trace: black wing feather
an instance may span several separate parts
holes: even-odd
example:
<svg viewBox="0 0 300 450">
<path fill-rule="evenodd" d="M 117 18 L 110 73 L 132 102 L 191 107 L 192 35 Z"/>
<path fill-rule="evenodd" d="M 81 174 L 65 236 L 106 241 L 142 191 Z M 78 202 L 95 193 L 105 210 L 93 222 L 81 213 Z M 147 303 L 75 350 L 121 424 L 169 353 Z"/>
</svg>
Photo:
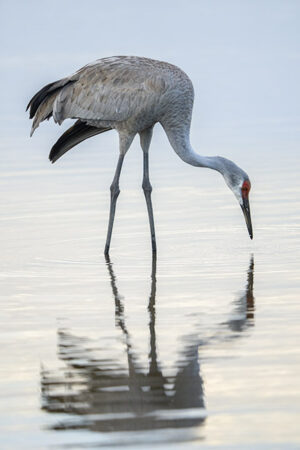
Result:
<svg viewBox="0 0 300 450">
<path fill-rule="evenodd" d="M 108 131 L 112 129 L 111 127 L 101 128 L 91 126 L 79 120 L 77 120 L 74 125 L 67 130 L 58 140 L 54 145 L 51 150 L 49 156 L 50 161 L 53 163 L 59 159 L 63 154 L 78 144 L 86 139 L 98 134 Z"/>
<path fill-rule="evenodd" d="M 30 107 L 29 116 L 31 120 L 33 118 L 42 102 L 51 94 L 51 95 L 69 84 L 73 83 L 77 80 L 58 80 L 58 81 L 48 84 L 35 94 L 28 104 L 26 110 L 27 111 Z"/>
</svg>

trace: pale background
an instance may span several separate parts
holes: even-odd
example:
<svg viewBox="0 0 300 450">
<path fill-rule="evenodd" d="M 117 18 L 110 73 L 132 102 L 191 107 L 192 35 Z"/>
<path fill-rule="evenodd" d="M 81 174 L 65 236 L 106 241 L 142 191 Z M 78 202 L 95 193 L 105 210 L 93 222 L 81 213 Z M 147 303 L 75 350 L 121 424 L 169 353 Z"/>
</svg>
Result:
<svg viewBox="0 0 300 450">
<path fill-rule="evenodd" d="M 156 444 L 157 448 L 181 448 L 263 449 L 290 449 L 299 446 L 300 401 L 299 368 L 300 206 L 299 161 L 300 48 L 299 44 L 300 2 L 287 0 L 199 1 L 57 1 L 11 1 L 1 1 L 0 21 L 1 45 L 0 200 L 1 289 L 0 408 L 1 444 L 6 448 L 50 448 L 66 444 L 75 449 L 125 444 L 140 447 Z M 205 422 L 186 429 L 125 433 L 91 433 L 83 416 L 47 412 L 47 401 L 41 398 L 41 374 L 46 367 L 54 380 L 62 382 L 61 397 L 74 388 L 66 382 L 66 364 L 59 356 L 59 333 L 65 329 L 79 346 L 91 346 L 99 357 L 104 354 L 126 368 L 126 351 L 120 329 L 115 327 L 115 312 L 111 281 L 103 255 L 109 203 L 109 188 L 117 159 L 117 135 L 112 132 L 89 140 L 72 150 L 53 166 L 48 161 L 48 151 L 69 123 L 59 127 L 51 122 L 43 123 L 31 140 L 29 134 L 31 126 L 25 108 L 32 95 L 44 85 L 71 73 L 90 61 L 106 56 L 120 54 L 141 55 L 168 61 L 181 67 L 192 79 L 196 93 L 191 138 L 194 148 L 200 153 L 210 155 L 219 154 L 234 160 L 247 171 L 252 182 L 251 200 L 254 240 L 250 241 L 239 206 L 218 173 L 185 165 L 171 149 L 161 127 L 156 126 L 151 151 L 151 177 L 158 246 L 156 309 L 156 343 L 160 368 L 172 387 L 172 378 L 188 361 L 188 350 L 191 346 L 198 355 L 199 370 L 204 390 L 204 408 L 185 408 L 176 412 L 183 423 L 186 418 L 207 415 Z M 125 319 L 133 349 L 145 373 L 149 362 L 149 314 L 147 308 L 150 290 L 151 254 L 146 209 L 141 188 L 142 157 L 137 138 L 125 160 L 111 250 L 111 256 L 118 289 L 124 297 Z M 254 309 L 246 310 L 247 272 L 252 255 L 254 259 Z M 89 373 L 88 352 L 82 356 L 83 370 Z M 53 431 L 57 423 L 64 423 L 65 431 Z M 70 424 L 76 419 L 81 426 L 75 432 Z M 241 331 L 232 331 L 237 320 L 241 321 Z M 70 346 L 68 357 L 75 357 Z"/>
</svg>

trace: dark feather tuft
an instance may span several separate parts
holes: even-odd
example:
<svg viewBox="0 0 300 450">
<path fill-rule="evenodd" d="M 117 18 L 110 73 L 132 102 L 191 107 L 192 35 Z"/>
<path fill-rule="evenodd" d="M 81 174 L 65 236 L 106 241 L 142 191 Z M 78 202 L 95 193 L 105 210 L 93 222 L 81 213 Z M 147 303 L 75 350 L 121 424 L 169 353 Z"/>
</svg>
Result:
<svg viewBox="0 0 300 450">
<path fill-rule="evenodd" d="M 54 145 L 51 150 L 49 156 L 50 161 L 53 163 L 59 159 L 63 154 L 81 142 L 95 135 L 108 131 L 112 129 L 111 127 L 104 128 L 100 128 L 88 125 L 80 120 L 77 120 L 74 125 L 67 130 L 58 140 Z"/>
<path fill-rule="evenodd" d="M 43 101 L 51 94 L 61 89 L 68 84 L 72 83 L 76 80 L 71 80 L 67 81 L 64 83 L 62 83 L 62 79 L 58 81 L 54 82 L 47 85 L 37 92 L 30 101 L 27 106 L 26 111 L 30 108 L 29 115 L 30 119 L 32 119 L 37 111 L 37 110 Z"/>
</svg>

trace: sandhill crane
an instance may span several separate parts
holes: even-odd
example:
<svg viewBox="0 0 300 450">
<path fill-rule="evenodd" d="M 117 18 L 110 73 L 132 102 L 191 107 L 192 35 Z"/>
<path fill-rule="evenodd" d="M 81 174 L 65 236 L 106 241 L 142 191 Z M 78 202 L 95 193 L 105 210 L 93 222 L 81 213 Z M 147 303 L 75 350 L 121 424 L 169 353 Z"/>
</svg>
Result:
<svg viewBox="0 0 300 450">
<path fill-rule="evenodd" d="M 232 161 L 219 156 L 209 157 L 200 155 L 193 150 L 189 138 L 194 95 L 192 82 L 182 70 L 171 64 L 142 57 L 128 56 L 119 56 L 100 59 L 83 67 L 70 76 L 49 84 L 40 90 L 30 101 L 27 107 L 33 120 L 31 136 L 41 122 L 52 117 L 60 125 L 66 118 L 77 119 L 74 125 L 61 136 L 52 148 L 49 157 L 53 164 L 68 150 L 89 137 L 114 129 L 119 133 L 119 157 L 114 177 L 110 187 L 111 195 L 110 212 L 105 250 L 105 254 L 109 253 L 110 244 L 117 200 L 119 193 L 119 180 L 124 158 L 136 134 L 140 134 L 140 140 L 143 153 L 143 188 L 147 206 L 151 233 L 152 251 L 156 253 L 156 244 L 153 212 L 151 198 L 152 187 L 150 183 L 148 153 L 154 125 L 158 122 L 162 125 L 174 150 L 183 161 L 193 166 L 210 168 L 221 173 L 225 181 L 236 197 L 243 211 L 250 238 L 253 238 L 249 201 L 249 193 L 251 185 L 248 175 Z"/>
</svg>

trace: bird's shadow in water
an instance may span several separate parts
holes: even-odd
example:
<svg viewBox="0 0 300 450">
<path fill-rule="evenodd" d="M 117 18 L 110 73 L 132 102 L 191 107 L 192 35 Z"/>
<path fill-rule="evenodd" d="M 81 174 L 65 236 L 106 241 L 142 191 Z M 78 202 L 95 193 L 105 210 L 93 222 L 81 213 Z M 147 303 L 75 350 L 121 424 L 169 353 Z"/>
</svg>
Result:
<svg viewBox="0 0 300 450">
<path fill-rule="evenodd" d="M 67 365 L 62 374 L 41 369 L 41 387 L 42 409 L 50 413 L 64 413 L 68 415 L 50 428 L 55 429 L 87 429 L 100 432 L 123 431 L 132 431 L 167 428 L 181 428 L 201 425 L 206 419 L 203 382 L 201 375 L 199 356 L 199 348 L 205 345 L 214 345 L 217 339 L 224 341 L 238 338 L 250 326 L 254 325 L 254 302 L 253 287 L 254 265 L 253 257 L 251 257 L 247 275 L 247 283 L 245 289 L 238 299 L 233 301 L 233 308 L 227 321 L 220 324 L 221 333 L 210 339 L 202 340 L 188 337 L 183 341 L 188 343 L 180 353 L 180 364 L 174 377 L 164 377 L 157 351 L 157 342 L 155 326 L 156 316 L 156 258 L 152 259 L 151 287 L 148 301 L 150 349 L 147 368 L 138 363 L 138 355 L 134 348 L 134 343 L 127 325 L 124 310 L 124 301 L 117 288 L 117 280 L 109 256 L 106 260 L 115 306 L 115 323 L 122 333 L 127 357 L 127 367 L 123 367 L 120 361 L 104 357 L 95 357 L 89 346 L 89 339 L 76 336 L 62 329 L 58 329 L 58 357 Z"/>
</svg>

